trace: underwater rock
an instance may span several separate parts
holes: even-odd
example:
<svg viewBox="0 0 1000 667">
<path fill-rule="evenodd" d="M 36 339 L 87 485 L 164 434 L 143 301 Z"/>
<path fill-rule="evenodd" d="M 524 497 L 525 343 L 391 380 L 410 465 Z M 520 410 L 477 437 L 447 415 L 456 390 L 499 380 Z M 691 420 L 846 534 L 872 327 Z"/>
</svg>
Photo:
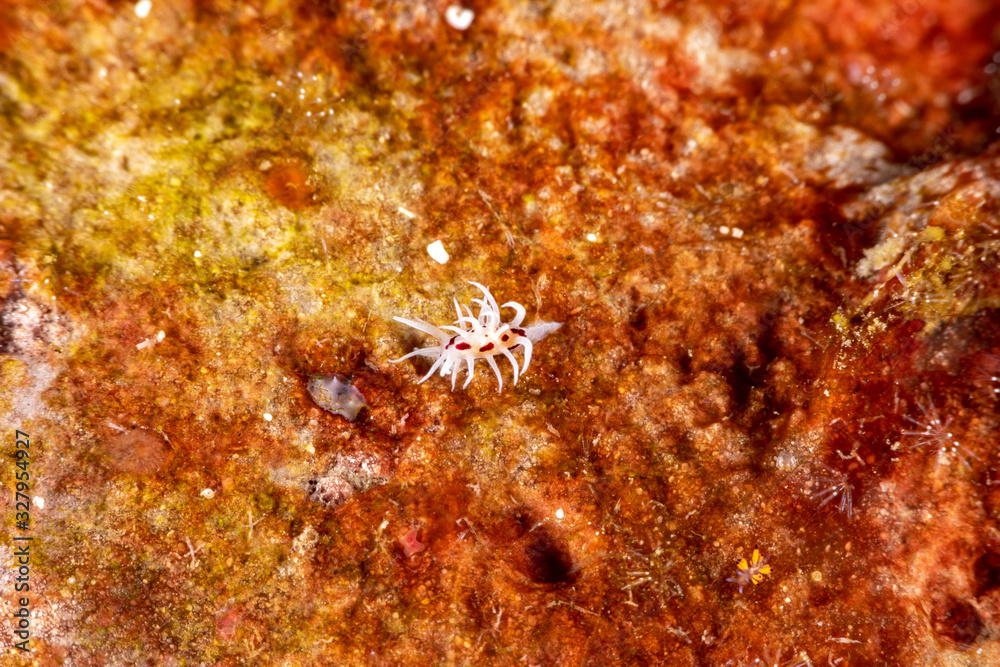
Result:
<svg viewBox="0 0 1000 667">
<path fill-rule="evenodd" d="M 994 58 L 1000 2 L 620 2 L 480 3 L 466 32 L 447 25 L 444 3 L 158 1 L 151 3 L 0 2 L 0 374 L 0 423 L 31 436 L 30 458 L 18 461 L 10 438 L 4 480 L 26 472 L 33 517 L 23 537 L 32 537 L 31 662 L 47 664 L 480 664 L 817 665 L 1000 665 L 1000 487 L 997 483 L 1000 373 L 1000 81 Z M 414 344 L 392 315 L 448 324 L 461 276 L 474 277 L 532 313 L 567 324 L 534 323 L 517 349 L 518 391 L 491 393 L 488 379 L 462 393 L 384 364 Z M 754 587 L 725 581 L 756 544 L 775 570 Z M 352 420 L 370 396 L 374 415 L 344 424 L 301 407 L 302 378 L 319 406 Z M 426 250 L 435 241 L 449 252 L 445 265 Z M 438 354 L 411 361 L 425 374 Z"/>
</svg>

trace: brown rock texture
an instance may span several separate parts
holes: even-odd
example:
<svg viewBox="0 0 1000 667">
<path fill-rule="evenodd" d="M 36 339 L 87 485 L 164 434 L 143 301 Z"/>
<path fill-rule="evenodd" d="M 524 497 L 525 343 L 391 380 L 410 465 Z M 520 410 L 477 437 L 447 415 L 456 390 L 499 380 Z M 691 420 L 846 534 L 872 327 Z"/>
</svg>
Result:
<svg viewBox="0 0 1000 667">
<path fill-rule="evenodd" d="M 17 649 L 14 539 L 6 539 L 0 591 L 0 662 L 6 665 L 444 665 L 888 666 L 1000 664 L 1000 147 L 1000 4 L 973 0 L 668 2 L 664 1 L 406 2 L 16 0 L 0 6 L 0 487 L 14 499 L 16 474 L 29 471 L 30 522 L 20 525 L 11 501 L 0 518 L 5 538 L 32 536 L 30 653 Z M 502 358 L 503 392 L 484 361 L 467 390 L 435 375 L 418 385 L 433 359 L 390 362 L 431 341 L 393 316 L 452 326 L 456 307 L 480 296 L 470 280 L 527 309 L 527 320 L 565 323 L 536 346 L 518 384 Z M 340 375 L 368 403 L 353 422 L 320 407 L 306 390 L 312 377 Z M 772 570 L 739 593 L 737 567 L 758 548 Z M 30 434 L 30 457 L 17 458 L 15 432 Z"/>
</svg>

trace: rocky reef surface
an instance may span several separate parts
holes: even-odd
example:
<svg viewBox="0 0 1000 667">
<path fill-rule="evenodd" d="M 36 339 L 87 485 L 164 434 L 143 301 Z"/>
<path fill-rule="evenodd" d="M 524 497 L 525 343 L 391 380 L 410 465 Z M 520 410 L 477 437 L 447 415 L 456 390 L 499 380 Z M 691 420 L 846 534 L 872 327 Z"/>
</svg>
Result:
<svg viewBox="0 0 1000 667">
<path fill-rule="evenodd" d="M 16 648 L 15 560 L 8 549 L 0 575 L 0 650 L 3 664 L 67 665 L 476 665 L 1000 665 L 1000 144 L 1000 4 L 972 0 L 671 2 L 667 1 L 409 2 L 13 0 L 0 8 L 0 489 L 13 499 L 16 473 L 30 470 L 30 523 L 18 525 L 12 502 L 1 517 L 4 536 L 32 536 L 30 654 Z M 484 365 L 465 391 L 427 373 L 431 358 L 389 362 L 428 342 L 393 316 L 450 325 L 455 306 L 479 295 L 469 280 L 527 308 L 527 320 L 565 323 L 537 345 L 518 384 L 502 363 L 503 392 Z M 354 421 L 333 410 L 310 397 L 310 379 L 336 376 Z M 15 431 L 30 434 L 30 468 L 15 456 Z"/>
</svg>

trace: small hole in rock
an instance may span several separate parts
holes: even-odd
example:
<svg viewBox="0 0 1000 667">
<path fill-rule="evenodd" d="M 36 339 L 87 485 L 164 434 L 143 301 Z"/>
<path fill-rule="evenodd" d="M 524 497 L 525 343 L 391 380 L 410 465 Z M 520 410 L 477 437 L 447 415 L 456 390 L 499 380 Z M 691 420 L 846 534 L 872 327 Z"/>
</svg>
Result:
<svg viewBox="0 0 1000 667">
<path fill-rule="evenodd" d="M 931 621 L 934 631 L 938 634 L 949 638 L 961 645 L 968 646 L 973 644 L 982 632 L 984 625 L 983 621 L 976 609 L 968 601 L 946 598 L 936 602 L 931 612 Z"/>
<path fill-rule="evenodd" d="M 569 554 L 547 535 L 543 533 L 534 538 L 525 548 L 526 568 L 528 576 L 537 583 L 554 584 L 570 582 L 576 579 L 577 574 L 574 570 L 572 559 Z"/>
<path fill-rule="evenodd" d="M 976 584 L 976 596 L 979 597 L 995 589 L 1000 588 L 1000 554 L 992 551 L 987 551 L 976 560 L 973 567 Z"/>
</svg>

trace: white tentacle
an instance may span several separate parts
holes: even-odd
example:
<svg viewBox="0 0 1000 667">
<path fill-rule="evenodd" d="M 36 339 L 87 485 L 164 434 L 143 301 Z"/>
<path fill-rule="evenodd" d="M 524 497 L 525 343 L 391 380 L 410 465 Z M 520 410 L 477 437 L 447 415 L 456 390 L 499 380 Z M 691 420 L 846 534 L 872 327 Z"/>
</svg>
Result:
<svg viewBox="0 0 1000 667">
<path fill-rule="evenodd" d="M 431 347 L 416 349 L 400 358 L 394 360 L 390 360 L 390 363 L 398 363 L 404 360 L 415 356 L 436 357 L 441 354 L 442 346 Z"/>
<path fill-rule="evenodd" d="M 499 312 L 499 307 L 496 301 L 491 294 L 487 288 L 480 284 L 472 281 L 468 281 L 473 285 L 478 288 L 483 292 L 485 301 L 487 302 L 490 308 L 495 312 Z"/>
<path fill-rule="evenodd" d="M 463 386 L 463 390 L 468 387 L 474 375 L 474 359 L 470 357 L 467 360 L 467 378 Z"/>
<path fill-rule="evenodd" d="M 493 356 L 487 356 L 485 358 L 488 364 L 496 375 L 498 382 L 498 393 L 502 392 L 502 376 Z"/>
<path fill-rule="evenodd" d="M 442 364 L 446 358 L 445 356 L 440 356 L 434 363 L 426 375 L 422 379 L 418 381 L 418 384 L 422 383 L 430 377 Z"/>
<path fill-rule="evenodd" d="M 524 346 L 524 358 L 521 373 L 524 374 L 530 362 L 533 349 L 533 344 L 530 339 L 523 336 L 517 336 L 516 342 Z"/>
<path fill-rule="evenodd" d="M 505 348 L 501 348 L 501 351 L 511 364 L 513 369 L 514 378 L 513 382 L 515 386 L 518 382 L 519 373 L 518 366 L 515 358 L 509 350 Z"/>
<path fill-rule="evenodd" d="M 419 320 L 413 320 L 397 317 L 393 317 L 394 320 L 428 334 L 442 341 L 442 345 L 446 344 L 450 337 L 443 333 L 440 328 Z"/>
<path fill-rule="evenodd" d="M 513 320 L 509 321 L 509 326 L 514 327 L 519 327 L 526 314 L 526 310 L 521 304 L 514 302 L 507 302 L 500 307 L 503 308 L 511 308 L 515 310 L 516 314 Z"/>
</svg>

